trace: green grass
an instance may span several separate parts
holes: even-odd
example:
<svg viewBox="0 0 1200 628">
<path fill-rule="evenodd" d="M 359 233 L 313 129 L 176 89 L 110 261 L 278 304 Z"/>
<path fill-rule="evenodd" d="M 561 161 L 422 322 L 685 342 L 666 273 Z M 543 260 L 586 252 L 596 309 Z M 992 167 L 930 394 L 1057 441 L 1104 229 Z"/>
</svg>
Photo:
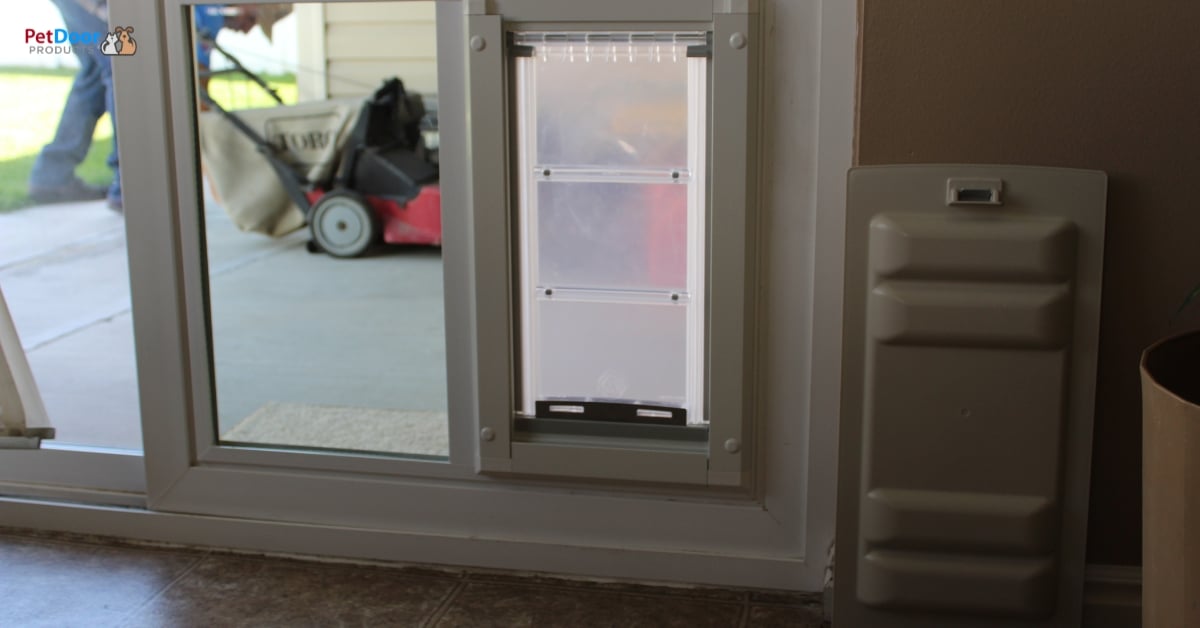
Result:
<svg viewBox="0 0 1200 628">
<path fill-rule="evenodd" d="M 0 75 L 18 74 L 32 76 L 73 77 L 77 71 L 73 68 L 65 67 L 48 68 L 42 67 L 0 66 Z"/>
<path fill-rule="evenodd" d="M 37 155 L 36 151 L 6 159 L 0 160 L 0 213 L 22 208 L 33 204 L 27 195 L 27 182 Z M 106 165 L 107 157 L 112 148 L 111 131 L 100 137 L 95 137 L 91 148 L 86 159 L 76 170 L 76 174 L 86 182 L 97 185 L 108 185 L 112 179 L 112 173 Z M 101 125 L 108 126 L 106 115 L 102 120 Z"/>
<path fill-rule="evenodd" d="M 213 78 L 209 85 L 210 96 L 225 109 L 244 109 L 277 106 L 277 104 L 263 88 L 242 77 L 217 76 Z M 297 102 L 297 88 L 294 75 L 275 76 L 263 74 L 264 81 L 278 92 L 284 103 L 293 104 Z"/>
<path fill-rule="evenodd" d="M 27 182 L 35 159 L 43 146 L 53 138 L 61 111 L 75 74 L 74 69 L 0 67 L 0 93 L 22 95 L 6 102 L 0 112 L 0 213 L 32 205 L 27 195 Z M 225 107 L 235 109 L 274 106 L 274 101 L 259 87 L 241 78 L 217 77 L 209 84 L 212 96 Z M 92 184 L 105 185 L 111 181 L 111 173 L 105 164 L 112 147 L 112 127 L 106 114 L 98 123 L 89 154 L 75 172 L 84 180 Z M 297 91 L 294 75 L 264 77 L 280 94 L 286 103 L 296 103 Z"/>
</svg>

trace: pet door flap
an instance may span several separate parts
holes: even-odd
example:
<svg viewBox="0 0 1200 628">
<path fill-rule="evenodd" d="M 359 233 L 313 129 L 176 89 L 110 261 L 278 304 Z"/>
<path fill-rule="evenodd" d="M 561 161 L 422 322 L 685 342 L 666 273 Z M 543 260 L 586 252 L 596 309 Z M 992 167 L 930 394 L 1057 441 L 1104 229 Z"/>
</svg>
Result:
<svg viewBox="0 0 1200 628">
<path fill-rule="evenodd" d="M 510 40 L 521 54 L 514 58 L 517 117 L 519 273 L 520 286 L 522 414 L 531 418 L 671 425 L 705 425 L 702 399 L 705 142 L 706 58 L 687 55 L 689 47 L 706 43 L 705 32 L 518 32 Z"/>
</svg>

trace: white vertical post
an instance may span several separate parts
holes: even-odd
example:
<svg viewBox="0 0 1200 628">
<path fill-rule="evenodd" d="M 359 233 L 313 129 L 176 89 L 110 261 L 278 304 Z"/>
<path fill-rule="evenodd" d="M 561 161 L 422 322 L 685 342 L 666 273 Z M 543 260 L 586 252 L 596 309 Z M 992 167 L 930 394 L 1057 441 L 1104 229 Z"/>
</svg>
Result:
<svg viewBox="0 0 1200 628">
<path fill-rule="evenodd" d="M 41 438 L 54 438 L 54 429 L 49 426 L 47 415 L 10 313 L 7 307 L 2 291 L 0 291 L 0 449 L 9 448 L 29 449 L 39 447 Z"/>
<path fill-rule="evenodd" d="M 533 175 L 537 160 L 536 131 L 537 116 L 536 79 L 536 57 L 516 61 L 516 102 L 518 122 L 518 244 L 520 268 L 519 303 L 521 310 L 522 375 L 521 380 L 522 389 L 521 412 L 529 416 L 535 415 L 535 380 L 538 370 L 536 335 L 537 323 L 536 299 L 533 291 L 537 286 L 537 185 Z"/>
<path fill-rule="evenodd" d="M 327 33 L 324 4 L 320 3 L 295 5 L 298 40 L 304 43 L 297 50 L 298 71 L 296 75 L 299 102 L 326 100 L 329 96 L 328 83 L 328 64 L 326 52 L 326 37 Z"/>
<path fill-rule="evenodd" d="M 704 401 L 704 326 L 706 237 L 707 135 L 707 58 L 688 58 L 688 165 L 690 176 L 688 193 L 687 226 L 688 257 L 687 262 L 687 288 L 689 292 L 687 326 L 687 400 L 689 424 L 707 424 L 707 417 Z"/>
</svg>

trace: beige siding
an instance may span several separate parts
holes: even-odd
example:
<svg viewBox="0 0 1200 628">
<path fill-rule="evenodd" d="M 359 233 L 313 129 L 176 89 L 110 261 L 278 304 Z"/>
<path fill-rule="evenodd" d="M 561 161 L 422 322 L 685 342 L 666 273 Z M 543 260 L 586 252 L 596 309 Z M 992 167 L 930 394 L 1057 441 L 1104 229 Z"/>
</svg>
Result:
<svg viewBox="0 0 1200 628">
<path fill-rule="evenodd" d="M 384 78 L 398 76 L 409 89 L 426 94 L 436 93 L 436 29 L 434 4 L 430 2 L 398 2 L 389 4 L 367 3 L 330 4 L 325 6 L 327 73 L 328 96 L 336 98 L 365 95 L 377 87 Z"/>
<path fill-rule="evenodd" d="M 422 21 L 431 23 L 435 22 L 435 11 L 434 2 L 424 2 L 359 3 L 332 3 L 325 6 L 329 22 L 348 22 L 357 21 L 380 22 L 405 22 Z"/>
<path fill-rule="evenodd" d="M 394 76 L 400 77 L 408 89 L 424 95 L 432 95 L 436 93 L 437 74 L 435 64 L 422 60 L 358 60 L 336 61 L 331 60 L 329 64 L 329 79 L 328 88 L 330 96 L 336 98 L 365 95 L 373 91 L 380 85 L 383 78 Z"/>
<path fill-rule="evenodd" d="M 331 62 L 354 60 L 387 60 L 392 59 L 415 60 L 432 63 L 436 54 L 436 36 L 432 24 L 410 23 L 371 23 L 347 22 L 329 28 L 326 38 L 326 46 Z"/>
<path fill-rule="evenodd" d="M 437 92 L 435 7 L 433 2 L 395 2 L 391 3 L 336 3 L 323 5 L 321 11 L 308 14 L 313 23 L 308 32 L 321 35 L 319 47 L 324 53 L 318 67 L 325 67 L 325 76 L 310 79 L 308 87 L 301 86 L 302 92 L 330 98 L 361 97 L 371 93 L 384 79 L 394 76 L 400 78 L 410 90 L 433 96 Z"/>
</svg>

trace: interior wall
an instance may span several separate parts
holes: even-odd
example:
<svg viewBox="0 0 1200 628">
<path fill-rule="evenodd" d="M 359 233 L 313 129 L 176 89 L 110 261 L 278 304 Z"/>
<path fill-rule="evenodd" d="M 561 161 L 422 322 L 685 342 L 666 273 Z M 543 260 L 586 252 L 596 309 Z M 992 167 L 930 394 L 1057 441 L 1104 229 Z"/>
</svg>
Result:
<svg viewBox="0 0 1200 628">
<path fill-rule="evenodd" d="M 958 162 L 1028 164 L 1105 170 L 1110 176 L 1089 533 L 1089 563 L 1140 564 L 1141 436 L 1138 360 L 1141 351 L 1159 337 L 1200 326 L 1200 312 L 1191 311 L 1173 321 L 1172 315 L 1190 289 L 1200 282 L 1200 204 L 1189 195 L 1200 173 L 1200 80 L 1195 27 L 1200 21 L 1200 3 L 1175 1 L 1146 4 L 1112 0 L 862 0 L 856 162 L 862 164 Z"/>
</svg>

